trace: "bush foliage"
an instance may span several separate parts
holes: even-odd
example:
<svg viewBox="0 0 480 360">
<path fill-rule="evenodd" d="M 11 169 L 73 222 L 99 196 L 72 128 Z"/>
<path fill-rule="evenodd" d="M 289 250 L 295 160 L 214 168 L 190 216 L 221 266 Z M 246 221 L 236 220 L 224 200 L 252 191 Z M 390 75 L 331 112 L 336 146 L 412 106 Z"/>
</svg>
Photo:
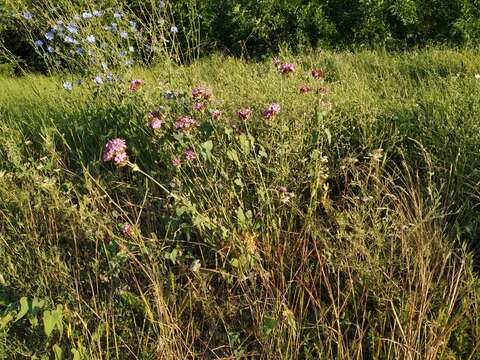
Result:
<svg viewBox="0 0 480 360">
<path fill-rule="evenodd" d="M 377 45 L 397 48 L 435 43 L 469 44 L 478 42 L 480 34 L 480 0 L 178 0 L 168 3 L 169 14 L 184 32 L 178 35 L 183 49 L 192 49 L 191 36 L 201 35 L 203 53 L 219 50 L 235 55 L 260 56 L 277 51 L 284 46 L 294 50 L 319 47 L 342 48 Z M 31 65 L 40 63 L 28 43 L 28 32 L 17 21 L 21 16 L 13 11 L 9 0 L 0 0 L 0 38 L 4 46 L 20 60 Z M 124 4 L 140 18 L 146 19 L 159 8 L 159 2 L 135 0 Z M 70 7 L 78 5 L 79 12 L 89 1 L 67 2 Z M 121 2 L 106 1 L 102 4 L 104 8 L 118 6 Z M 22 0 L 22 7 L 26 10 L 34 6 L 35 2 Z M 197 34 L 191 34 L 194 27 Z M 19 8 L 16 1 L 15 9 Z"/>
</svg>

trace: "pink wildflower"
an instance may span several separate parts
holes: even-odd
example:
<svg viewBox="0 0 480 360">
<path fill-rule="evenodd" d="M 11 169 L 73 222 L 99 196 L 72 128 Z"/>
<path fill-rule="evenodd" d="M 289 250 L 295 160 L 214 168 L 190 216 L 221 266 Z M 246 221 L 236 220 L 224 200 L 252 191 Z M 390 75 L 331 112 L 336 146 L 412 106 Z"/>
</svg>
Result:
<svg viewBox="0 0 480 360">
<path fill-rule="evenodd" d="M 250 108 L 244 108 L 237 112 L 238 117 L 242 120 L 248 120 L 251 116 L 251 115 L 252 112 Z"/>
<path fill-rule="evenodd" d="M 279 113 L 280 111 L 280 105 L 277 103 L 273 103 L 263 112 L 263 116 L 265 119 L 269 119 L 273 117 Z"/>
<path fill-rule="evenodd" d="M 188 116 L 184 116 L 180 118 L 179 118 L 175 124 L 175 128 L 181 130 L 190 130 L 194 126 L 196 125 L 196 121 Z"/>
<path fill-rule="evenodd" d="M 300 93 L 304 94 L 310 92 L 312 89 L 307 85 L 302 85 L 299 90 L 300 90 Z"/>
<path fill-rule="evenodd" d="M 205 105 L 201 102 L 196 102 L 195 105 L 195 110 L 199 112 L 204 112 L 205 109 Z"/>
<path fill-rule="evenodd" d="M 175 158 L 172 160 L 172 164 L 175 168 L 179 168 L 181 165 L 181 159 L 177 157 L 178 158 Z"/>
<path fill-rule="evenodd" d="M 205 90 L 203 87 L 200 86 L 193 89 L 192 90 L 192 96 L 194 99 L 198 99 L 204 96 Z"/>
<path fill-rule="evenodd" d="M 218 110 L 214 110 L 211 115 L 213 116 L 211 117 L 215 120 L 218 120 L 220 118 L 221 114 L 222 113 Z"/>
<path fill-rule="evenodd" d="M 128 163 L 129 159 L 127 154 L 125 153 L 127 152 L 123 152 L 116 154 L 113 160 L 116 165 L 120 167 L 122 167 L 126 165 Z"/>
<path fill-rule="evenodd" d="M 116 138 L 114 139 L 110 139 L 106 144 L 104 149 L 103 160 L 104 162 L 113 161 L 118 165 L 121 166 L 125 165 L 128 161 L 128 157 L 126 153 L 126 142 L 124 139 Z"/>
<path fill-rule="evenodd" d="M 129 223 L 125 223 L 122 227 L 122 234 L 125 236 L 130 236 L 132 234 L 133 230 L 133 226 Z"/>
<path fill-rule="evenodd" d="M 196 155 L 194 151 L 192 150 L 187 150 L 184 155 L 187 160 L 192 160 L 196 158 Z"/>
<path fill-rule="evenodd" d="M 276 67 L 277 67 L 278 69 L 281 64 L 281 60 L 277 58 L 275 58 L 272 60 L 272 64 Z"/>
<path fill-rule="evenodd" d="M 296 68 L 295 64 L 287 63 L 285 63 L 279 66 L 279 72 L 283 74 L 287 74 L 295 72 L 295 68 Z"/>
<path fill-rule="evenodd" d="M 323 71 L 322 71 L 318 69 L 313 69 L 311 72 L 313 78 L 318 79 L 322 79 L 324 78 L 324 74 Z"/>
<path fill-rule="evenodd" d="M 140 89 L 144 82 L 145 81 L 138 79 L 134 79 L 136 80 L 132 80 L 131 85 L 130 83 L 129 91 L 132 92 L 136 92 Z"/>
<path fill-rule="evenodd" d="M 148 126 L 153 129 L 157 129 L 161 127 L 164 122 L 165 116 L 166 115 L 156 112 L 149 112 L 148 115 L 149 123 L 148 121 Z"/>
</svg>

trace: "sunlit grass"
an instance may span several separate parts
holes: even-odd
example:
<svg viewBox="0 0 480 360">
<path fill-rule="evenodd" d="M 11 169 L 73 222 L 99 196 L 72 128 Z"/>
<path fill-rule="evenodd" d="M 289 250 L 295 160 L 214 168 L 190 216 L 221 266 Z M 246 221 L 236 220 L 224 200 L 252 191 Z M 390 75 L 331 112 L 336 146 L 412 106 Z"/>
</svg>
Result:
<svg viewBox="0 0 480 360">
<path fill-rule="evenodd" d="M 91 359 L 115 358 L 166 359 L 201 358 L 395 358 L 421 359 L 474 357 L 478 350 L 480 289 L 473 258 L 478 251 L 479 157 L 480 82 L 474 75 L 480 72 L 480 58 L 474 50 L 425 49 L 416 53 L 389 54 L 378 52 L 338 53 L 324 51 L 301 55 L 282 54 L 280 59 L 297 64 L 297 72 L 282 77 L 269 61 L 254 63 L 216 55 L 183 67 L 169 63 L 130 69 L 123 81 L 97 87 L 89 76 L 70 92 L 62 88 L 64 77 L 27 76 L 20 78 L 1 78 L 0 109 L 0 305 L 1 353 L 6 358 L 53 356 L 61 350 L 64 358 Z M 125 138 L 131 164 L 120 168 L 101 159 L 108 138 Z M 195 112 L 190 90 L 200 84 L 214 93 L 204 113 Z M 147 113 L 163 107 L 166 122 L 158 132 L 148 128 Z M 174 123 L 182 115 L 193 116 L 200 125 L 185 135 L 174 128 Z M 274 101 L 281 105 L 280 113 L 268 121 L 260 115 Z M 235 113 L 246 106 L 254 111 L 251 119 L 243 123 Z M 145 80 L 140 92 L 127 91 L 132 79 Z M 325 80 L 314 80 L 309 72 L 316 67 L 326 72 Z M 218 108 L 222 113 L 220 120 L 212 120 L 210 112 Z M 305 83 L 315 89 L 304 95 L 298 89 Z M 197 158 L 187 162 L 184 153 L 194 149 Z M 175 101 L 164 98 L 167 90 L 177 93 Z M 183 160 L 180 169 L 171 164 L 176 156 Z M 125 223 L 133 226 L 130 234 L 121 233 Z M 327 90 L 326 96 L 315 93 L 323 85 Z"/>
</svg>

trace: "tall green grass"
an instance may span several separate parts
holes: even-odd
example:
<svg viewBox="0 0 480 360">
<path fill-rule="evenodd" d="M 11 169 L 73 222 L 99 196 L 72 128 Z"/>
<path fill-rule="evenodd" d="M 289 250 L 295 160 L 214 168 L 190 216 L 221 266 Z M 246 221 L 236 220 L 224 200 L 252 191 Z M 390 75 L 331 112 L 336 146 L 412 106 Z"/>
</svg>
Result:
<svg viewBox="0 0 480 360">
<path fill-rule="evenodd" d="M 476 267 L 478 250 L 479 160 L 480 81 L 474 78 L 480 70 L 480 58 L 475 50 L 431 49 L 402 54 L 317 52 L 298 56 L 280 54 L 283 60 L 297 63 L 297 73 L 282 77 L 269 62 L 253 63 L 216 55 L 187 66 L 172 65 L 134 68 L 127 79 L 140 78 L 146 82 L 140 93 L 129 93 L 127 84 L 108 84 L 93 92 L 85 85 L 66 92 L 57 77 L 27 76 L 21 79 L 1 78 L 0 109 L 0 305 L 1 353 L 5 359 L 28 358 L 122 359 L 249 358 L 284 359 L 354 358 L 397 359 L 474 358 L 478 357 L 480 286 Z M 131 166 L 119 168 L 101 161 L 105 141 L 116 136 L 127 140 Z M 200 84 L 215 94 L 204 114 L 194 113 L 190 90 Z M 178 116 L 192 114 L 200 123 L 190 134 L 181 134 L 172 127 Z M 167 118 L 161 131 L 154 132 L 146 126 L 148 112 L 162 106 Z M 175 169 L 170 160 L 193 148 L 198 158 Z M 261 112 L 275 100 L 282 108 L 278 116 L 268 121 L 261 118 Z M 301 84 L 329 89 L 326 95 L 298 93 Z M 235 112 L 249 105 L 254 114 L 247 122 L 238 120 Z M 321 68 L 327 74 L 324 81 L 313 80 L 309 73 L 312 68 Z M 222 119 L 212 120 L 208 110 L 221 109 Z M 130 237 L 121 233 L 125 222 L 134 225 Z M 176 100 L 165 99 L 165 91 L 176 91 Z"/>
</svg>

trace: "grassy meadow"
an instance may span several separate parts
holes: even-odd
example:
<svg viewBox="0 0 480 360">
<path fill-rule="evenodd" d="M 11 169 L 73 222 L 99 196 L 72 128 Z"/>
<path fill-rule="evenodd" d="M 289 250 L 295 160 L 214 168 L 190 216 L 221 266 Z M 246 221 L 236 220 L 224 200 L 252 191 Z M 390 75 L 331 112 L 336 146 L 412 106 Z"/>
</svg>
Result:
<svg viewBox="0 0 480 360">
<path fill-rule="evenodd" d="M 131 69 L 122 81 L 95 85 L 88 78 L 70 91 L 63 88 L 60 76 L 0 77 L 0 359 L 480 359 L 480 284 L 479 269 L 480 207 L 480 78 L 479 51 L 430 48 L 404 53 L 317 51 L 301 55 L 279 54 L 279 60 L 297 65 L 294 73 L 281 75 L 271 61 L 249 62 L 216 54 L 183 67 L 168 62 Z M 119 165 L 103 161 L 105 143 L 114 138 L 124 139 L 129 162 Z M 200 86 L 213 95 L 201 101 L 205 109 L 196 108 L 191 90 Z M 174 126 L 186 114 L 197 121 L 190 130 Z M 149 112 L 155 112 L 163 123 L 158 129 L 149 128 Z M 261 114 L 273 103 L 280 104 L 280 111 L 267 119 Z M 128 91 L 132 79 L 145 81 L 139 91 Z M 241 120 L 236 112 L 251 108 L 251 118 Z M 325 76 L 312 77 L 311 69 L 321 69 Z"/>
</svg>

